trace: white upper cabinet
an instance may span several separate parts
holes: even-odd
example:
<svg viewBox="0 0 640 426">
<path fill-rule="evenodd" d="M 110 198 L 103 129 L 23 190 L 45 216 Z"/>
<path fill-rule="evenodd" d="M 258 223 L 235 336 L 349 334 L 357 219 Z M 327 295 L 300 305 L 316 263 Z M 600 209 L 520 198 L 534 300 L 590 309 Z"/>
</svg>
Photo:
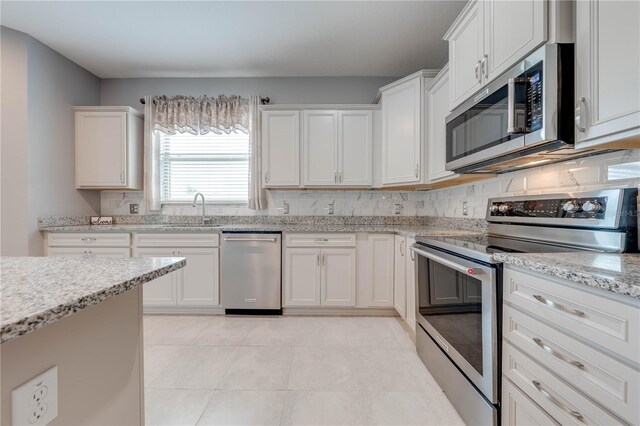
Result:
<svg viewBox="0 0 640 426">
<path fill-rule="evenodd" d="M 80 189 L 142 189 L 143 183 L 143 117 L 141 113 L 129 107 L 74 107 L 75 119 L 76 187 Z"/>
<path fill-rule="evenodd" d="M 470 0 L 444 37 L 449 43 L 450 95 L 450 109 L 453 109 L 469 98 L 500 74 L 507 70 L 547 40 L 548 10 L 548 0 Z"/>
<path fill-rule="evenodd" d="M 265 187 L 300 187 L 300 111 L 296 110 L 292 111 L 281 110 L 283 111 L 262 111 L 262 158 L 263 180 Z"/>
<path fill-rule="evenodd" d="M 428 172 L 429 182 L 440 181 L 445 179 L 457 176 L 454 172 L 445 169 L 446 159 L 446 117 L 449 113 L 449 89 L 450 85 L 449 72 L 449 68 L 447 64 L 441 71 L 432 82 L 426 90 L 427 102 L 426 114 L 427 128 Z"/>
<path fill-rule="evenodd" d="M 483 14 L 484 2 L 480 0 L 471 0 L 456 21 L 444 38 L 449 42 L 449 68 L 451 77 L 450 94 L 450 110 L 473 95 L 482 85 L 481 65 L 484 53 L 484 25 Z"/>
<path fill-rule="evenodd" d="M 421 78 L 414 78 L 387 90 L 383 88 L 382 99 L 382 185 L 419 183 L 420 179 L 421 129 Z"/>
<path fill-rule="evenodd" d="M 373 113 L 380 108 L 375 105 L 357 105 L 342 106 L 343 109 L 331 108 L 339 105 L 286 105 L 287 111 L 281 106 L 264 106 L 262 113 L 263 168 L 265 186 L 269 188 L 276 187 L 311 187 L 322 188 L 345 187 L 371 187 L 373 183 L 373 146 L 374 132 Z"/>
<path fill-rule="evenodd" d="M 303 142 L 304 174 L 303 185 L 308 186 L 331 186 L 338 183 L 338 112 L 331 110 L 305 110 L 303 114 Z"/>
<path fill-rule="evenodd" d="M 338 184 L 344 186 L 371 186 L 373 182 L 372 173 L 372 169 L 373 161 L 372 157 L 373 145 L 373 111 L 367 110 L 338 111 L 338 138 L 339 144 L 338 151 L 339 155 Z"/>
<path fill-rule="evenodd" d="M 576 1 L 576 146 L 580 148 L 630 137 L 637 137 L 640 133 L 640 28 L 637 21 L 640 16 L 640 1 L 609 1 Z"/>
<path fill-rule="evenodd" d="M 492 80 L 510 68 L 521 59 L 545 42 L 547 33 L 547 0 L 484 0 L 484 51 L 485 59 L 481 66 L 485 83 Z"/>
</svg>

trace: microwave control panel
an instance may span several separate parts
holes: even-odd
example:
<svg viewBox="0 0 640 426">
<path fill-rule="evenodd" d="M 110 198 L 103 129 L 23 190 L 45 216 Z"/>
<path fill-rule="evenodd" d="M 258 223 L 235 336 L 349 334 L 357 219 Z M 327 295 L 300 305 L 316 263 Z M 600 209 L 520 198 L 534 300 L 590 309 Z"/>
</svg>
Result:
<svg viewBox="0 0 640 426">
<path fill-rule="evenodd" d="M 589 220 L 598 219 L 604 219 L 606 213 L 607 197 L 596 197 L 594 198 L 576 198 L 554 199 L 546 199 L 500 202 L 493 202 L 489 207 L 490 216 L 498 216 L 543 218 L 560 218 L 583 219 Z"/>
</svg>

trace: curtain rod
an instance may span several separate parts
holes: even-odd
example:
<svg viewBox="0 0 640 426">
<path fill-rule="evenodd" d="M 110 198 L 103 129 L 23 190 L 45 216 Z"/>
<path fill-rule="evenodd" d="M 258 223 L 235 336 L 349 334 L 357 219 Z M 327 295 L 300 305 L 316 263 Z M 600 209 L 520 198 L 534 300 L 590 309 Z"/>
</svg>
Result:
<svg viewBox="0 0 640 426">
<path fill-rule="evenodd" d="M 270 103 L 270 99 L 271 98 L 267 97 L 260 98 L 261 104 L 265 105 Z M 145 102 L 144 98 L 140 98 L 140 100 L 139 100 L 141 104 L 145 104 Z M 155 105 L 155 100 L 154 103 Z"/>
</svg>

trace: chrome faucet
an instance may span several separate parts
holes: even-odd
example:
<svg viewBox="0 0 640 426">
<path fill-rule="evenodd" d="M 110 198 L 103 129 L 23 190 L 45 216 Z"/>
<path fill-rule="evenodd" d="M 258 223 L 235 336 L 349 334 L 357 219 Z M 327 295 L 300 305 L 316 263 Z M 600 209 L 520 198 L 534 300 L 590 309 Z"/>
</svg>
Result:
<svg viewBox="0 0 640 426">
<path fill-rule="evenodd" d="M 195 194 L 193 202 L 193 207 L 196 207 L 197 205 L 197 199 L 199 195 L 202 199 L 202 219 L 201 224 L 204 225 L 206 224 L 205 215 L 205 198 L 203 194 L 199 192 Z"/>
</svg>

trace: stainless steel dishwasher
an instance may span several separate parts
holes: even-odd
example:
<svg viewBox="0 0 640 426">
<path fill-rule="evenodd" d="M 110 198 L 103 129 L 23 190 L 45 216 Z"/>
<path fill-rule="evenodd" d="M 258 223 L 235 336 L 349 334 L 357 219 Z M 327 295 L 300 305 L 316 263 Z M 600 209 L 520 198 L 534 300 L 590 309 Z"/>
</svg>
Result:
<svg viewBox="0 0 640 426">
<path fill-rule="evenodd" d="M 221 261 L 221 303 L 227 313 L 236 314 L 278 314 L 282 313 L 281 304 L 281 233 L 264 233 L 226 232 L 222 234 L 221 253 L 220 257 Z"/>
</svg>

